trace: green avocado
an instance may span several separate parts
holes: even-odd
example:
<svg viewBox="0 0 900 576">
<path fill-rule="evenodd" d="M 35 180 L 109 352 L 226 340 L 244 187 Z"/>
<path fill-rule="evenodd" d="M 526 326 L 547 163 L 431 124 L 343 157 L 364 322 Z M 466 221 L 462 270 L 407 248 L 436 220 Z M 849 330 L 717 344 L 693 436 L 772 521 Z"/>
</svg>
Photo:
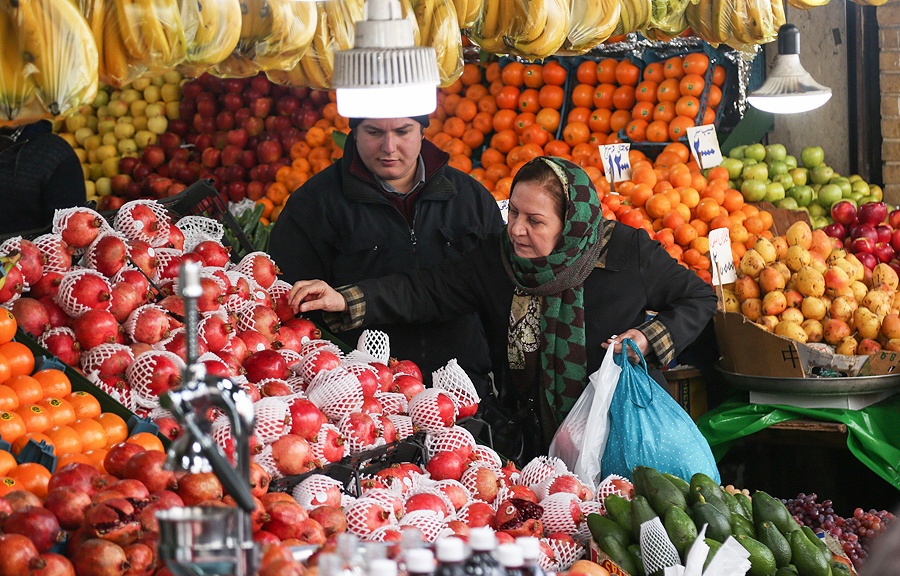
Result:
<svg viewBox="0 0 900 576">
<path fill-rule="evenodd" d="M 750 553 L 749 560 L 751 563 L 751 570 L 747 573 L 751 576 L 774 576 L 777 569 L 776 561 L 772 552 L 768 547 L 751 537 L 743 535 L 736 535 L 736 540 Z"/>
</svg>

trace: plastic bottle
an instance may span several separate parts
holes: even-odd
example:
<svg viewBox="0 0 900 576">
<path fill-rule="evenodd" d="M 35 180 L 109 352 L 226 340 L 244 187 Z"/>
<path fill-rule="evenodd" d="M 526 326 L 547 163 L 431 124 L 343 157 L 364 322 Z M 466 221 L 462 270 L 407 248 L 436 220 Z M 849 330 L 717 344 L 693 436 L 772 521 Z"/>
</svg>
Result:
<svg viewBox="0 0 900 576">
<path fill-rule="evenodd" d="M 464 563 L 465 574 L 472 576 L 503 576 L 504 572 L 498 561 L 493 555 L 497 545 L 496 538 L 493 529 L 486 527 L 471 529 L 469 536 L 469 543 L 472 553 Z"/>
<path fill-rule="evenodd" d="M 337 540 L 336 552 L 340 563 L 340 572 L 341 576 L 362 576 L 364 573 L 362 556 L 359 551 L 358 542 L 358 538 L 349 532 L 345 532 L 338 535 Z"/>
<path fill-rule="evenodd" d="M 521 547 L 523 556 L 525 572 L 526 576 L 546 576 L 546 573 L 539 563 L 540 551 L 540 543 L 539 539 L 532 537 L 521 537 L 516 539 L 516 543 Z"/>
<path fill-rule="evenodd" d="M 386 558 L 375 558 L 368 565 L 368 573 L 372 576 L 397 576 L 397 566 L 394 561 Z"/>
<path fill-rule="evenodd" d="M 341 565 L 339 557 L 334 553 L 321 553 L 318 558 L 318 572 L 319 576 L 340 576 L 340 569 Z"/>
<path fill-rule="evenodd" d="M 423 548 L 418 548 L 407 551 L 405 559 L 406 569 L 408 576 L 433 576 L 435 573 L 435 562 L 434 555 L 430 550 Z"/>
<path fill-rule="evenodd" d="M 520 546 L 516 544 L 504 544 L 497 547 L 497 558 L 500 564 L 504 569 L 506 576 L 526 576 L 524 566 L 524 562 L 522 550 Z"/>
<path fill-rule="evenodd" d="M 464 542 L 461 539 L 453 537 L 446 537 L 438 540 L 435 544 L 437 561 L 437 565 L 434 571 L 434 576 L 464 576 L 466 573 L 464 565 L 466 558 L 466 551 Z"/>
<path fill-rule="evenodd" d="M 406 558 L 409 552 L 415 549 L 421 549 L 424 544 L 422 531 L 414 527 L 405 527 L 402 533 L 399 548 L 399 552 L 396 559 L 398 569 L 398 573 L 402 576 L 406 575 L 408 571 L 406 564 Z"/>
</svg>

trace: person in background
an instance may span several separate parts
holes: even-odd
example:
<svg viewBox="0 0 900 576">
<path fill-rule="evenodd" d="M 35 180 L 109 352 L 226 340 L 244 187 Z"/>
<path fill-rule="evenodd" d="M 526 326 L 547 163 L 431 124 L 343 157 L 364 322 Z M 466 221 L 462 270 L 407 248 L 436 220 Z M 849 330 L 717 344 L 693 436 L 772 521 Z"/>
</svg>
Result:
<svg viewBox="0 0 900 576">
<path fill-rule="evenodd" d="M 13 128 L 0 128 L 0 214 L 0 236 L 50 226 L 55 210 L 83 205 L 87 202 L 83 170 L 79 159 L 72 147 L 62 138 L 52 132 L 50 121 L 43 120 Z"/>
<path fill-rule="evenodd" d="M 597 370 L 609 345 L 619 348 L 624 337 L 635 341 L 650 366 L 666 366 L 702 331 L 716 310 L 716 296 L 711 287 L 679 263 L 643 231 L 602 218 L 598 195 L 587 174 L 577 165 L 561 158 L 539 157 L 522 166 L 512 184 L 507 231 L 493 237 L 459 259 L 447 261 L 435 270 L 392 275 L 381 279 L 362 281 L 337 291 L 321 281 L 299 281 L 292 289 L 290 302 L 302 312 L 322 309 L 330 326 L 356 327 L 385 322 L 418 322 L 450 314 L 480 311 L 491 328 L 507 332 L 507 364 L 499 386 L 506 394 L 504 404 L 529 403 L 539 426 L 527 426 L 525 459 L 546 453 L 552 436 L 585 387 L 589 374 Z M 650 371 L 662 386 L 666 385 L 658 369 Z M 651 320 L 646 317 L 648 309 L 657 312 Z"/>
<path fill-rule="evenodd" d="M 424 138 L 428 116 L 408 118 L 378 119 L 352 119 L 342 158 L 314 176 L 290 196 L 270 235 L 269 251 L 287 282 L 320 278 L 338 286 L 393 273 L 434 268 L 443 261 L 471 250 L 477 241 L 502 230 L 503 223 L 496 201 L 480 183 L 461 171 L 448 166 L 449 155 Z M 432 372 L 455 358 L 473 381 L 482 397 L 489 391 L 489 375 L 492 369 L 486 336 L 476 313 L 431 318 L 425 322 L 379 322 L 370 326 L 389 335 L 391 356 L 416 362 L 428 384 Z M 352 329 L 336 335 L 351 346 L 355 346 L 362 329 Z"/>
</svg>

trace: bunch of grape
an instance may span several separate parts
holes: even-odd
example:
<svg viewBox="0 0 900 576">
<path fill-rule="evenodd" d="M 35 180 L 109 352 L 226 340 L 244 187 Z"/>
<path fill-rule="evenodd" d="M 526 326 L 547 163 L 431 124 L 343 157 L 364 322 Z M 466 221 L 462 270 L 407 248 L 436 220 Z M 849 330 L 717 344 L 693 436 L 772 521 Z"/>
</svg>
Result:
<svg viewBox="0 0 900 576">
<path fill-rule="evenodd" d="M 821 529 L 829 532 L 842 546 L 846 555 L 857 567 L 861 566 L 867 556 L 870 542 L 879 535 L 895 516 L 891 512 L 871 510 L 867 512 L 858 507 L 851 518 L 844 518 L 834 513 L 831 500 L 817 502 L 817 495 L 800 493 L 795 499 L 782 500 L 798 523 L 808 526 L 814 530 Z"/>
</svg>

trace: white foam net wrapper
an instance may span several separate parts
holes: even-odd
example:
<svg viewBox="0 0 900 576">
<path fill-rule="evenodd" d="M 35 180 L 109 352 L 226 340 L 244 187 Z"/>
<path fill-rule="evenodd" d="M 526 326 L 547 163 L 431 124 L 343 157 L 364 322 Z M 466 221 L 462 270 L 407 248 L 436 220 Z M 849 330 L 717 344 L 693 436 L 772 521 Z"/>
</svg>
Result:
<svg viewBox="0 0 900 576">
<path fill-rule="evenodd" d="M 451 359 L 446 365 L 433 372 L 433 386 L 448 393 L 456 401 L 458 406 L 466 406 L 480 402 L 480 398 L 471 379 L 459 365 L 456 359 Z"/>
<path fill-rule="evenodd" d="M 373 530 L 369 523 L 369 517 L 372 516 L 379 521 L 382 521 L 388 524 L 396 524 L 396 520 L 393 514 L 381 503 L 373 499 L 365 498 L 356 501 L 344 510 L 347 521 L 349 531 L 362 538 L 366 538 Z"/>
<path fill-rule="evenodd" d="M 265 397 L 254 403 L 254 411 L 256 418 L 256 432 L 259 438 L 265 445 L 275 441 L 289 431 L 290 421 L 290 415 L 289 406 L 287 402 L 278 397 Z"/>
<path fill-rule="evenodd" d="M 135 412 L 138 407 L 134 394 L 130 386 L 125 382 L 121 380 L 118 381 L 126 386 L 114 386 L 102 381 L 97 372 L 87 373 L 87 379 L 94 384 L 100 389 L 129 410 Z"/>
<path fill-rule="evenodd" d="M 303 342 L 300 349 L 300 353 L 303 357 L 309 355 L 318 350 L 323 350 L 331 352 L 340 358 L 342 357 L 342 350 L 335 344 L 327 339 L 318 338 Z"/>
<path fill-rule="evenodd" d="M 79 287 L 90 281 L 92 285 L 105 286 L 107 295 L 111 294 L 111 286 L 108 280 L 101 274 L 95 271 L 87 269 L 71 270 L 65 273 L 60 283 L 58 292 L 54 300 L 70 317 L 76 318 L 91 309 L 108 310 L 111 305 L 111 299 L 100 302 L 95 306 L 91 306 L 78 298 Z M 84 280 L 87 276 L 93 277 L 95 281 Z"/>
<path fill-rule="evenodd" d="M 593 499 L 603 504 L 605 498 L 611 494 L 616 494 L 628 500 L 631 500 L 631 496 L 618 488 L 613 482 L 613 480 L 629 481 L 627 479 L 618 475 L 612 474 L 604 478 L 597 487 L 594 494 Z M 605 515 L 605 506 L 603 506 L 603 512 Z"/>
<path fill-rule="evenodd" d="M 311 384 L 314 378 L 321 374 L 316 373 L 316 366 L 319 354 L 327 352 L 341 358 L 339 349 L 336 353 L 327 346 L 323 346 L 320 348 L 307 348 L 309 344 L 317 341 L 311 341 L 301 346 L 300 350 L 301 360 L 295 366 L 294 373 L 300 376 Z M 342 368 L 342 370 L 353 378 L 358 383 L 358 379 L 353 375 Z M 360 386 L 360 393 L 362 392 Z"/>
<path fill-rule="evenodd" d="M 234 440 L 231 431 L 231 425 L 227 415 L 219 414 L 213 421 L 211 428 L 211 436 L 218 446 L 227 454 L 231 453 L 231 460 L 234 464 Z M 271 457 L 271 446 L 264 446 L 263 451 L 267 450 L 268 456 L 268 464 L 274 469 L 274 461 Z M 267 469 L 262 462 L 257 462 L 265 468 L 268 473 L 274 477 L 278 474 L 277 478 L 281 477 L 280 473 L 276 470 Z M 255 433 L 254 437 L 258 438 Z"/>
<path fill-rule="evenodd" d="M 336 480 L 327 476 L 319 474 L 313 474 L 300 482 L 294 487 L 291 493 L 294 498 L 305 509 L 307 510 L 327 504 L 327 489 L 336 487 L 339 491 L 343 488 L 343 484 Z"/>
<path fill-rule="evenodd" d="M 343 438 L 337 426 L 327 423 L 321 426 L 316 438 L 310 445 L 313 455 L 320 463 L 324 464 L 336 462 L 338 461 L 349 453 L 348 444 Z M 324 448 L 325 444 L 328 440 L 329 432 L 337 435 L 342 443 L 343 449 L 339 457 L 329 459 L 326 456 Z"/>
<path fill-rule="evenodd" d="M 152 350 L 139 355 L 128 369 L 126 373 L 127 380 L 131 383 L 136 403 L 145 408 L 154 408 L 159 406 L 159 398 L 150 390 L 150 384 L 159 363 L 168 359 L 176 365 L 179 371 L 184 370 L 184 361 L 176 354 L 166 351 Z"/>
<path fill-rule="evenodd" d="M 659 518 L 655 518 L 640 525 L 640 543 L 645 569 L 649 575 L 670 566 L 680 565 L 681 561 L 677 550 L 670 540 Z"/>
<path fill-rule="evenodd" d="M 389 361 L 390 355 L 390 345 L 388 335 L 382 331 L 367 329 L 360 334 L 357 345 L 357 350 L 363 352 L 374 360 L 385 364 Z"/>
<path fill-rule="evenodd" d="M 398 525 L 386 525 L 388 526 L 383 526 L 373 531 L 364 538 L 365 541 L 376 542 L 386 542 L 399 541 L 402 532 Z"/>
<path fill-rule="evenodd" d="M 447 529 L 445 521 L 438 512 L 430 510 L 415 510 L 404 515 L 399 521 L 399 526 L 412 526 L 419 529 L 425 542 L 432 543 L 447 532 L 452 532 Z"/>
<path fill-rule="evenodd" d="M 481 463 L 499 472 L 503 465 L 500 456 L 492 448 L 482 445 L 476 445 L 473 450 L 472 453 L 475 463 Z"/>
<path fill-rule="evenodd" d="M 137 240 L 146 242 L 155 248 L 164 246 L 168 241 L 168 231 L 171 219 L 167 211 L 163 205 L 154 200 L 134 200 L 128 202 L 118 209 L 113 225 L 120 232 L 131 240 Z M 156 221 L 156 230 L 151 230 L 143 221 L 134 218 L 134 209 L 139 206 L 146 206 L 152 213 Z"/>
<path fill-rule="evenodd" d="M 47 330 L 37 338 L 38 343 L 45 347 L 47 342 L 51 337 L 64 335 L 65 336 L 71 337 L 72 341 L 75 342 L 75 333 L 71 328 L 64 326 L 57 326 L 59 327 L 54 327 Z"/>
<path fill-rule="evenodd" d="M 200 321 L 198 327 L 198 338 L 207 343 L 206 332 L 209 326 L 208 322 L 210 317 L 216 316 L 227 324 L 228 322 L 228 316 L 226 312 L 220 308 L 221 309 L 201 314 Z M 227 334 L 230 338 L 234 333 L 233 328 L 232 331 Z"/>
<path fill-rule="evenodd" d="M 224 233 L 224 226 L 216 220 L 201 216 L 188 215 L 181 218 L 177 221 L 175 225 L 184 235 L 184 251 L 187 252 L 193 251 L 196 246 L 204 241 L 210 240 L 221 243 Z"/>
<path fill-rule="evenodd" d="M 71 269 L 72 265 L 72 258 L 67 246 L 60 234 L 49 233 L 37 237 L 33 241 L 41 253 L 44 261 L 43 268 L 44 272 L 57 272 L 64 273 Z"/>
<path fill-rule="evenodd" d="M 240 272 L 252 278 L 257 278 L 254 274 L 254 269 L 259 259 L 268 259 L 273 265 L 275 264 L 271 257 L 266 253 L 261 251 L 257 251 L 246 254 L 237 265 L 235 269 Z M 261 288 L 265 289 L 268 287 L 264 286 Z"/>
<path fill-rule="evenodd" d="M 425 445 L 429 459 L 436 453 L 443 451 L 456 451 L 461 448 L 465 448 L 469 451 L 473 450 L 476 446 L 476 442 L 474 436 L 467 430 L 459 426 L 455 426 L 439 434 L 430 434 L 426 436 Z"/>
<path fill-rule="evenodd" d="M 461 482 L 474 499 L 484 501 L 490 504 L 496 502 L 496 495 L 487 500 L 478 496 L 478 491 L 479 477 L 484 478 L 492 476 L 499 480 L 501 474 L 489 467 L 479 464 L 472 464 L 463 473 L 460 479 Z M 479 470 L 484 470 L 484 472 L 479 472 Z M 499 494 L 499 486 L 497 494 Z"/>
<path fill-rule="evenodd" d="M 441 433 L 449 428 L 442 419 L 438 405 L 438 398 L 442 396 L 450 399 L 453 406 L 453 422 L 457 411 L 455 403 L 450 395 L 443 391 L 432 388 L 423 391 L 413 396 L 409 403 L 408 412 L 414 424 L 423 430 L 429 433 Z"/>
<path fill-rule="evenodd" d="M 109 224 L 97 211 L 84 207 L 71 207 L 73 208 L 55 209 L 52 221 L 52 227 L 51 232 L 62 235 L 72 217 L 79 213 L 83 213 L 88 214 L 99 222 L 98 235 L 114 231 Z M 77 246 L 76 248 L 83 250 L 88 246 Z"/>
<path fill-rule="evenodd" d="M 438 512 L 444 521 L 452 520 L 456 518 L 454 505 L 448 496 L 442 491 L 436 487 L 430 479 L 422 479 L 416 483 L 414 487 L 410 489 L 406 496 L 408 505 L 410 498 L 417 495 L 426 494 L 437 497 L 444 504 L 445 511 Z M 406 514 L 413 512 L 409 511 Z"/>
<path fill-rule="evenodd" d="M 555 457 L 539 456 L 530 461 L 526 466 L 522 468 L 519 479 L 519 483 L 533 489 L 542 481 L 550 475 L 556 475 L 568 472 L 566 465 L 561 459 Z"/>
<path fill-rule="evenodd" d="M 554 559 L 549 558 L 542 552 L 539 558 L 539 563 L 544 570 L 550 572 L 563 572 L 569 569 L 575 561 L 582 557 L 585 552 L 585 548 L 578 544 L 574 544 L 553 538 L 542 538 L 541 541 L 547 544 L 553 551 L 555 555 Z"/>
<path fill-rule="evenodd" d="M 464 491 L 467 495 L 467 502 L 470 500 L 468 492 L 465 486 L 463 486 L 461 482 L 451 479 L 445 479 L 433 483 L 432 485 L 433 489 L 439 491 L 446 496 L 452 503 L 452 499 L 450 498 L 449 493 L 453 488 Z"/>
<path fill-rule="evenodd" d="M 348 413 L 339 423 L 338 427 L 343 438 L 344 438 L 350 454 L 353 454 L 386 444 L 383 437 L 377 437 L 371 442 L 367 439 L 362 437 L 358 434 L 353 421 Z M 370 415 L 364 414 L 355 417 L 360 421 L 367 421 L 366 417 L 372 421 L 372 427 L 375 428 L 375 421 Z"/>
<path fill-rule="evenodd" d="M 256 323 L 256 319 L 254 316 L 254 311 L 258 308 L 266 308 L 264 305 L 251 302 L 239 312 L 238 317 L 237 329 L 239 333 L 246 330 L 257 330 Z"/>
<path fill-rule="evenodd" d="M 299 365 L 302 359 L 299 353 L 294 350 L 286 348 L 281 348 L 276 351 L 284 358 L 284 359 L 289 370 L 294 366 Z"/>
<path fill-rule="evenodd" d="M 122 325 L 125 333 L 131 341 L 136 342 L 136 329 L 140 322 L 140 318 L 146 314 L 154 314 L 158 313 L 167 314 L 166 310 L 157 304 L 149 303 L 138 307 L 130 313 L 128 317 Z M 152 345 L 159 341 L 147 342 Z M 146 341 L 142 339 L 141 342 Z"/>
<path fill-rule="evenodd" d="M 573 536 L 575 540 L 583 545 L 588 545 L 592 537 L 586 519 L 589 514 L 596 514 L 605 515 L 605 509 L 601 503 L 593 500 L 589 500 L 580 502 L 580 507 L 585 520 L 578 525 L 578 529 Z"/>
<path fill-rule="evenodd" d="M 577 531 L 581 516 L 580 507 L 580 500 L 575 494 L 560 492 L 548 496 L 539 501 L 544 510 L 541 521 L 547 533 L 561 532 L 572 534 Z M 578 513 L 578 519 L 573 517 L 573 513 Z"/>
<path fill-rule="evenodd" d="M 402 414 L 387 415 L 387 418 L 394 426 L 396 430 L 398 439 L 403 439 L 413 435 L 417 430 L 410 417 Z"/>
<path fill-rule="evenodd" d="M 0 255 L 8 255 L 11 253 L 15 253 L 19 252 L 22 240 L 23 240 L 22 236 L 14 236 L 0 243 Z M 24 290 L 26 290 L 31 286 L 23 274 L 23 282 Z M 9 304 L 17 298 L 17 296 L 6 303 Z M 18 262 L 16 265 L 21 271 L 21 266 Z"/>
<path fill-rule="evenodd" d="M 381 503 L 385 508 L 393 513 L 396 518 L 402 517 L 405 513 L 404 499 L 399 490 L 395 488 L 372 488 L 364 492 L 364 497 L 373 499 Z"/>
<path fill-rule="evenodd" d="M 123 249 L 127 254 L 127 239 L 121 234 L 109 228 L 105 231 L 101 232 L 98 236 L 85 250 L 81 260 L 81 265 L 87 268 L 96 269 L 98 262 L 98 248 L 100 240 L 108 236 L 117 238 L 122 244 Z M 117 272 L 127 264 L 126 262 L 115 272 Z"/>
<path fill-rule="evenodd" d="M 170 411 L 160 407 L 161 408 L 155 408 L 149 411 L 149 417 L 154 420 L 160 418 L 173 418 L 174 416 Z"/>
<path fill-rule="evenodd" d="M 176 280 L 176 286 L 178 274 L 177 270 L 173 271 L 167 271 L 166 268 L 172 260 L 183 256 L 183 251 L 173 248 L 155 248 L 155 256 L 158 261 L 158 266 L 156 267 L 152 278 L 153 282 L 158 283 L 165 280 Z"/>
<path fill-rule="evenodd" d="M 531 487 L 537 496 L 539 500 L 542 500 L 550 495 L 551 485 L 555 483 L 560 477 L 568 477 L 572 479 L 580 485 L 580 481 L 572 473 L 565 473 L 563 474 L 552 475 L 547 477 L 536 485 Z"/>
<path fill-rule="evenodd" d="M 94 347 L 82 354 L 80 364 L 83 371 L 87 374 L 98 371 L 104 362 L 117 355 L 124 355 L 130 358 L 132 363 L 134 359 L 134 355 L 130 347 L 126 345 L 113 343 L 105 343 Z"/>
<path fill-rule="evenodd" d="M 203 267 L 200 272 L 200 279 L 211 279 L 218 285 L 222 292 L 223 297 L 224 296 L 228 287 L 225 280 L 214 272 L 218 269 L 212 267 Z M 173 290 L 175 294 L 181 294 L 180 277 L 174 277 Z M 161 250 L 157 249 L 157 253 Z"/>
<path fill-rule="evenodd" d="M 285 381 L 288 385 L 295 394 L 302 394 L 305 398 L 305 392 L 307 383 L 302 377 L 296 376 L 291 376 Z M 290 364 L 288 367 L 291 368 Z"/>
<path fill-rule="evenodd" d="M 284 281 L 279 279 L 274 282 L 268 289 L 267 291 L 269 295 L 272 299 L 274 301 L 290 292 L 292 285 Z"/>
<path fill-rule="evenodd" d="M 240 285 L 242 285 L 242 280 L 248 284 L 248 293 L 243 295 L 236 292 L 227 295 L 223 304 L 226 309 L 230 312 L 239 312 L 245 308 L 251 301 L 251 293 L 259 287 L 253 279 L 235 270 L 226 270 L 225 274 L 229 281 L 232 287 L 236 289 Z"/>
<path fill-rule="evenodd" d="M 271 445 L 265 445 L 261 451 L 254 455 L 253 460 L 269 473 L 272 479 L 276 480 L 285 477 L 283 475 L 276 465 L 272 452 L 272 448 Z"/>
<path fill-rule="evenodd" d="M 374 398 L 379 401 L 382 406 L 382 413 L 386 416 L 405 414 L 408 412 L 408 400 L 404 394 L 392 392 L 376 392 Z"/>
<path fill-rule="evenodd" d="M 337 368 L 332 370 L 321 372 L 312 379 L 306 391 L 307 397 L 323 411 L 330 420 L 337 421 L 352 412 L 358 412 L 363 404 L 363 394 L 358 378 L 342 368 Z"/>
<path fill-rule="evenodd" d="M 364 373 L 371 373 L 372 375 L 377 377 L 377 372 L 374 367 L 373 367 L 367 363 L 352 360 L 348 357 L 345 357 L 342 361 L 342 366 L 351 373 L 358 377 Z"/>
</svg>

